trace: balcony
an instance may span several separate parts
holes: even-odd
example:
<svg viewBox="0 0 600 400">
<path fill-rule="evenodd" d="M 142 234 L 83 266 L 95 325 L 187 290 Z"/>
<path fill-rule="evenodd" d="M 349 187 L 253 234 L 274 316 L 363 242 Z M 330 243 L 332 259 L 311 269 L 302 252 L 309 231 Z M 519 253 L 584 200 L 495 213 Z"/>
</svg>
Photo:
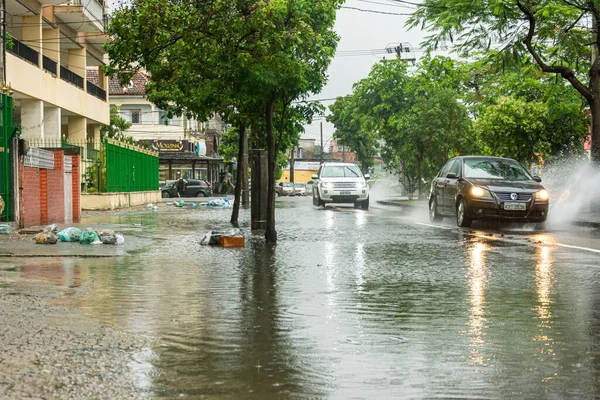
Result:
<svg viewBox="0 0 600 400">
<path fill-rule="evenodd" d="M 56 77 L 57 73 L 57 62 L 44 55 L 43 55 L 42 59 L 42 63 L 43 69 L 55 75 Z"/>
<path fill-rule="evenodd" d="M 84 87 L 84 78 L 73 72 L 67 68 L 61 65 L 60 68 L 60 78 L 65 81 L 70 83 L 78 87 L 83 89 Z"/>
<path fill-rule="evenodd" d="M 104 101 L 106 101 L 106 91 L 88 80 L 87 83 L 87 92 L 91 95 L 96 97 Z"/>
<path fill-rule="evenodd" d="M 79 32 L 88 32 L 99 33 L 104 32 L 105 28 L 104 23 L 104 6 L 103 2 L 96 0 L 71 0 L 66 3 L 54 6 L 54 13 L 58 17 L 72 28 Z"/>
<path fill-rule="evenodd" d="M 13 46 L 9 48 L 8 45 L 6 50 L 18 57 L 31 63 L 39 67 L 39 52 L 32 48 L 26 45 L 22 42 L 12 37 Z"/>
</svg>

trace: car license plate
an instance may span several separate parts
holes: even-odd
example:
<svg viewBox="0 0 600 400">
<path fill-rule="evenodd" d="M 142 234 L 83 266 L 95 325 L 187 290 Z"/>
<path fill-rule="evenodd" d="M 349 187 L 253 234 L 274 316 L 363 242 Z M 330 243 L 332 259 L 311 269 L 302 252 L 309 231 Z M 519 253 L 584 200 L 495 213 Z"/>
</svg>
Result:
<svg viewBox="0 0 600 400">
<path fill-rule="evenodd" d="M 340 195 L 351 195 L 351 192 L 349 191 L 342 191 L 341 190 Z"/>
<path fill-rule="evenodd" d="M 524 203 L 518 203 L 505 202 L 503 205 L 504 210 L 526 210 L 526 204 Z"/>
</svg>

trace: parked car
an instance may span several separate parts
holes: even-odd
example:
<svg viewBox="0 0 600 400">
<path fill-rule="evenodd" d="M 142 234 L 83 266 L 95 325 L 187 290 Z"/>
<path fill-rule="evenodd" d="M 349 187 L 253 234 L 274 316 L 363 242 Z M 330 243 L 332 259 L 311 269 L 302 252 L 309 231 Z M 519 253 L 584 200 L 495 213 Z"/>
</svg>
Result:
<svg viewBox="0 0 600 400">
<path fill-rule="evenodd" d="M 307 194 L 310 193 L 312 194 L 313 189 L 313 185 L 314 181 L 310 180 L 312 181 L 307 182 L 306 186 L 306 190 L 305 190 Z"/>
<path fill-rule="evenodd" d="M 184 197 L 207 197 L 212 195 L 212 190 L 211 186 L 207 182 L 203 180 L 191 179 L 187 179 L 188 182 L 185 186 L 185 190 L 182 195 Z M 164 198 L 177 197 L 177 180 L 165 186 L 161 187 L 162 197 Z"/>
<path fill-rule="evenodd" d="M 320 167 L 317 174 L 311 177 L 315 181 L 312 192 L 313 200 L 313 204 L 318 207 L 323 206 L 327 203 L 353 203 L 356 208 L 360 207 L 365 210 L 369 208 L 369 188 L 366 181 L 370 178 L 369 174 L 363 175 L 359 167 L 351 163 L 323 163 Z"/>
<path fill-rule="evenodd" d="M 289 182 L 280 182 L 280 183 L 276 185 L 275 189 L 278 196 L 293 196 L 295 193 L 294 187 L 293 183 Z"/>
<path fill-rule="evenodd" d="M 306 184 L 304 183 L 294 183 L 295 195 L 298 196 L 306 196 Z"/>
<path fill-rule="evenodd" d="M 547 219 L 549 204 L 549 194 L 542 185 L 540 177 L 530 175 L 528 171 L 515 160 L 506 158 L 475 156 L 462 156 L 451 159 L 440 171 L 432 182 L 429 203 L 429 217 L 432 222 L 441 221 L 443 217 L 455 217 L 459 227 L 469 227 L 473 220 L 482 220 L 491 219 L 528 222 L 543 222 Z"/>
</svg>

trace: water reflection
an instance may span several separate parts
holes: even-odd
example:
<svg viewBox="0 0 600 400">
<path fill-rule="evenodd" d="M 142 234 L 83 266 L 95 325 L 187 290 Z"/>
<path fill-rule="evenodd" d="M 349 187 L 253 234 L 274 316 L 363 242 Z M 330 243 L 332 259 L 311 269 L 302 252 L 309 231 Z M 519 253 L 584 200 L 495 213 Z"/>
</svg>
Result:
<svg viewBox="0 0 600 400">
<path fill-rule="evenodd" d="M 470 304 L 470 316 L 468 334 L 470 338 L 470 346 L 469 361 L 474 364 L 485 365 L 485 361 L 481 350 L 485 344 L 485 334 L 484 330 L 486 321 L 485 314 L 485 309 L 486 303 L 485 296 L 486 274 L 487 274 L 485 253 L 488 249 L 488 245 L 482 242 L 478 242 L 473 244 L 469 250 L 469 257 L 468 280 Z"/>
<path fill-rule="evenodd" d="M 552 309 L 551 311 L 552 300 L 551 296 L 552 292 L 552 260 L 550 247 L 543 246 L 539 248 L 535 279 L 536 283 L 537 305 L 536 309 L 539 319 L 539 334 L 533 339 L 540 342 L 540 345 L 537 349 L 538 354 L 543 354 L 554 355 L 554 351 L 552 347 L 553 340 L 551 336 L 552 325 Z"/>
<path fill-rule="evenodd" d="M 364 243 L 357 243 L 356 246 L 354 257 L 355 280 L 358 292 L 363 292 L 364 279 L 365 267 L 365 258 Z"/>
</svg>

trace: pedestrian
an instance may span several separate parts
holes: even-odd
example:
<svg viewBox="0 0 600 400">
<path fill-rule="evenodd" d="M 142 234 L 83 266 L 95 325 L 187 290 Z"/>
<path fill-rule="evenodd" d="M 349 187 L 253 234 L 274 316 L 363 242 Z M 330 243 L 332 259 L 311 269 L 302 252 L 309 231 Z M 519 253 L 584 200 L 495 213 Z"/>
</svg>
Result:
<svg viewBox="0 0 600 400">
<path fill-rule="evenodd" d="M 177 182 L 177 194 L 179 198 L 182 196 L 185 191 L 185 185 L 189 182 L 181 177 Z"/>
</svg>

